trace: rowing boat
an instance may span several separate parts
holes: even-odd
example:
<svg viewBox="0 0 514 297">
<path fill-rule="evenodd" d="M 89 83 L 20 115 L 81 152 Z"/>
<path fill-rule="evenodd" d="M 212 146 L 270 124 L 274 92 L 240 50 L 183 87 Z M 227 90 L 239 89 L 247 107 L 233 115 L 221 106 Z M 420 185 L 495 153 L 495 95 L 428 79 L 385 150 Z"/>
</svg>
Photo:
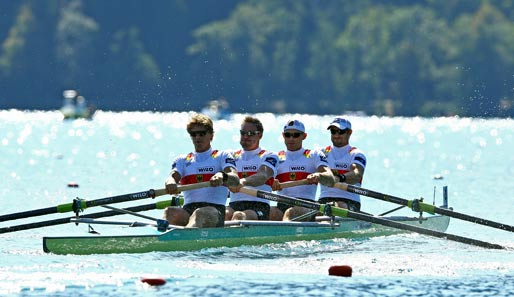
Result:
<svg viewBox="0 0 514 297">
<path fill-rule="evenodd" d="M 96 254 L 162 252 L 175 251 L 193 251 L 207 248 L 232 247 L 282 243 L 296 241 L 325 240 L 340 238 L 350 239 L 392 235 L 407 232 L 413 232 L 476 246 L 493 249 L 506 249 L 500 245 L 452 234 L 445 233 L 448 227 L 450 218 L 458 218 L 510 231 L 514 230 L 512 226 L 459 213 L 448 207 L 447 190 L 443 192 L 443 205 L 439 207 L 423 203 L 421 199 L 409 200 L 343 184 L 344 190 L 351 191 L 364 195 L 393 202 L 403 206 L 377 216 L 348 210 L 328 204 L 321 204 L 275 193 L 242 187 L 240 191 L 253 196 L 273 201 L 308 208 L 326 215 L 317 218 L 316 222 L 239 221 L 228 221 L 223 228 L 187 228 L 179 226 L 170 226 L 167 221 L 134 213 L 144 209 L 117 209 L 120 213 L 136 215 L 155 222 L 151 223 L 111 221 L 102 221 L 84 217 L 70 219 L 74 223 L 128 225 L 133 227 L 140 226 L 153 226 L 158 228 L 144 228 L 140 233 L 132 232 L 122 235 L 118 232 L 114 235 L 100 235 L 94 232 L 87 236 L 55 236 L 42 238 L 44 252 L 58 254 L 77 254 L 81 255 Z M 135 197 L 152 197 L 163 195 L 165 191 L 161 189 L 94 200 L 80 205 L 102 205 L 106 202 L 131 200 Z M 419 213 L 419 217 L 393 216 L 384 216 L 406 206 Z M 55 212 L 60 209 L 78 208 L 74 202 L 73 207 L 67 205 L 47 208 L 28 212 L 32 216 Z M 145 206 L 145 210 L 175 205 L 169 201 L 165 203 L 155 203 Z M 27 211 L 0 217 L 5 220 L 14 219 L 27 216 Z M 24 230 L 25 226 L 20 225 L 12 230 Z M 47 221 L 44 225 L 53 225 L 53 221 Z M 204 185 L 194 184 L 195 189 Z M 128 228 L 134 231 L 138 228 Z"/>
<path fill-rule="evenodd" d="M 148 233 L 152 232 L 155 234 L 133 235 L 115 235 L 111 236 L 101 235 L 50 237 L 43 237 L 43 247 L 45 252 L 57 254 L 76 254 L 80 255 L 95 254 L 130 253 L 141 253 L 158 251 L 162 252 L 175 251 L 193 251 L 207 248 L 230 247 L 236 247 L 246 245 L 276 244 L 294 241 L 325 240 L 340 238 L 366 238 L 391 235 L 401 233 L 406 231 L 373 223 L 346 218 L 318 217 L 317 222 L 288 222 L 266 221 L 227 221 L 224 228 L 174 228 L 162 233 L 152 229 Z M 435 231 L 444 232 L 448 228 L 450 217 L 438 215 L 424 217 L 413 217 L 397 216 L 385 217 L 390 220 Z M 100 221 L 88 220 L 81 223 L 100 223 Z M 106 224 L 124 224 L 121 222 L 107 221 Z M 133 222 L 129 225 L 137 226 L 137 223 Z"/>
</svg>

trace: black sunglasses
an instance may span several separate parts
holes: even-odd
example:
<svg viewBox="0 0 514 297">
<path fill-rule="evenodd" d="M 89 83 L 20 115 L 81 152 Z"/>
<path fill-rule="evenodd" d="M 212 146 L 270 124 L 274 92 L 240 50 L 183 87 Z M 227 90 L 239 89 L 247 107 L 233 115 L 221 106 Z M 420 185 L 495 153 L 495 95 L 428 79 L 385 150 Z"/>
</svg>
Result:
<svg viewBox="0 0 514 297">
<path fill-rule="evenodd" d="M 192 137 L 196 137 L 197 135 L 201 137 L 205 136 L 208 132 L 207 130 L 203 130 L 199 131 L 188 131 L 189 135 Z"/>
<path fill-rule="evenodd" d="M 240 135 L 243 136 L 251 136 L 258 135 L 262 132 L 258 131 L 252 131 L 240 130 Z"/>
<path fill-rule="evenodd" d="M 295 133 L 288 132 L 284 132 L 283 134 L 285 138 L 294 137 L 292 138 L 297 138 L 301 136 L 302 134 L 303 136 L 303 132 L 293 132 Z"/>
<path fill-rule="evenodd" d="M 340 135 L 346 134 L 348 131 L 348 129 L 341 130 L 331 129 L 330 128 L 330 133 L 333 135 L 337 134 Z"/>
</svg>

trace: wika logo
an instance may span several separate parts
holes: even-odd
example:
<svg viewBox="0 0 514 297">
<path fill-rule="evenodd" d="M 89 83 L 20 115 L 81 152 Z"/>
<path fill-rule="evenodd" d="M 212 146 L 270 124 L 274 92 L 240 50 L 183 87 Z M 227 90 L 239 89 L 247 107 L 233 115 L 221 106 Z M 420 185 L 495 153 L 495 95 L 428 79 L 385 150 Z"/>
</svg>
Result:
<svg viewBox="0 0 514 297">
<path fill-rule="evenodd" d="M 305 166 L 290 166 L 290 171 L 305 171 Z"/>
<path fill-rule="evenodd" d="M 257 169 L 257 165 L 247 165 L 242 167 L 243 171 L 256 171 Z"/>
<path fill-rule="evenodd" d="M 136 193 L 132 195 L 131 194 L 131 198 L 136 199 L 140 198 L 144 198 L 148 197 L 147 192 L 139 192 L 141 193 Z"/>
<path fill-rule="evenodd" d="M 355 189 L 355 193 L 365 195 L 367 195 L 368 192 L 364 190 L 360 189 Z"/>
<path fill-rule="evenodd" d="M 335 167 L 338 168 L 346 169 L 348 168 L 348 164 L 337 164 L 336 162 Z"/>
<path fill-rule="evenodd" d="M 275 201 L 279 201 L 279 199 L 278 198 L 274 196 L 269 194 L 263 193 L 261 197 L 268 200 Z"/>
<path fill-rule="evenodd" d="M 206 167 L 204 168 L 198 168 L 198 172 L 200 173 L 213 172 L 215 171 L 213 167 Z"/>
</svg>

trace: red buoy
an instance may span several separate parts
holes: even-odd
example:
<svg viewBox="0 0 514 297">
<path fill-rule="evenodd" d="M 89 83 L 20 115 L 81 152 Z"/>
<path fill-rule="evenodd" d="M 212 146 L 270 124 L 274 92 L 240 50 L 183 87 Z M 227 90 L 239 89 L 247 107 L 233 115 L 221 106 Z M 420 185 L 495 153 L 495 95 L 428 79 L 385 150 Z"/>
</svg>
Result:
<svg viewBox="0 0 514 297">
<path fill-rule="evenodd" d="M 166 280 L 162 278 L 143 278 L 142 277 L 141 282 L 146 283 L 152 286 L 160 286 L 165 284 L 166 282 Z"/>
<path fill-rule="evenodd" d="M 67 185 L 68 187 L 73 188 L 77 188 L 79 187 L 78 183 L 74 182 L 69 182 Z"/>
<path fill-rule="evenodd" d="M 351 277 L 352 275 L 352 267 L 347 265 L 340 265 L 336 266 L 331 266 L 329 269 L 329 275 L 340 276 L 347 277 Z"/>
</svg>

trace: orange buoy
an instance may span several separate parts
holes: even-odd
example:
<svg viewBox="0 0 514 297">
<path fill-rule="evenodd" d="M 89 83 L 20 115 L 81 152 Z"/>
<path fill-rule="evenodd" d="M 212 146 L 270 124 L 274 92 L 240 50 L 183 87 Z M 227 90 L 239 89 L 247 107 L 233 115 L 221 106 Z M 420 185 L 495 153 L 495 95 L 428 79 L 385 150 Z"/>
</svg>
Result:
<svg viewBox="0 0 514 297">
<path fill-rule="evenodd" d="M 69 182 L 67 185 L 68 187 L 73 188 L 77 188 L 79 187 L 78 183 L 74 182 Z"/>
<path fill-rule="evenodd" d="M 352 275 L 352 267 L 347 265 L 340 265 L 336 266 L 331 266 L 329 269 L 329 275 L 340 276 L 347 277 L 351 277 Z"/>
<path fill-rule="evenodd" d="M 162 278 L 143 278 L 142 277 L 141 282 L 146 283 L 152 286 L 160 286 L 165 284 L 166 282 L 166 280 Z"/>
</svg>

